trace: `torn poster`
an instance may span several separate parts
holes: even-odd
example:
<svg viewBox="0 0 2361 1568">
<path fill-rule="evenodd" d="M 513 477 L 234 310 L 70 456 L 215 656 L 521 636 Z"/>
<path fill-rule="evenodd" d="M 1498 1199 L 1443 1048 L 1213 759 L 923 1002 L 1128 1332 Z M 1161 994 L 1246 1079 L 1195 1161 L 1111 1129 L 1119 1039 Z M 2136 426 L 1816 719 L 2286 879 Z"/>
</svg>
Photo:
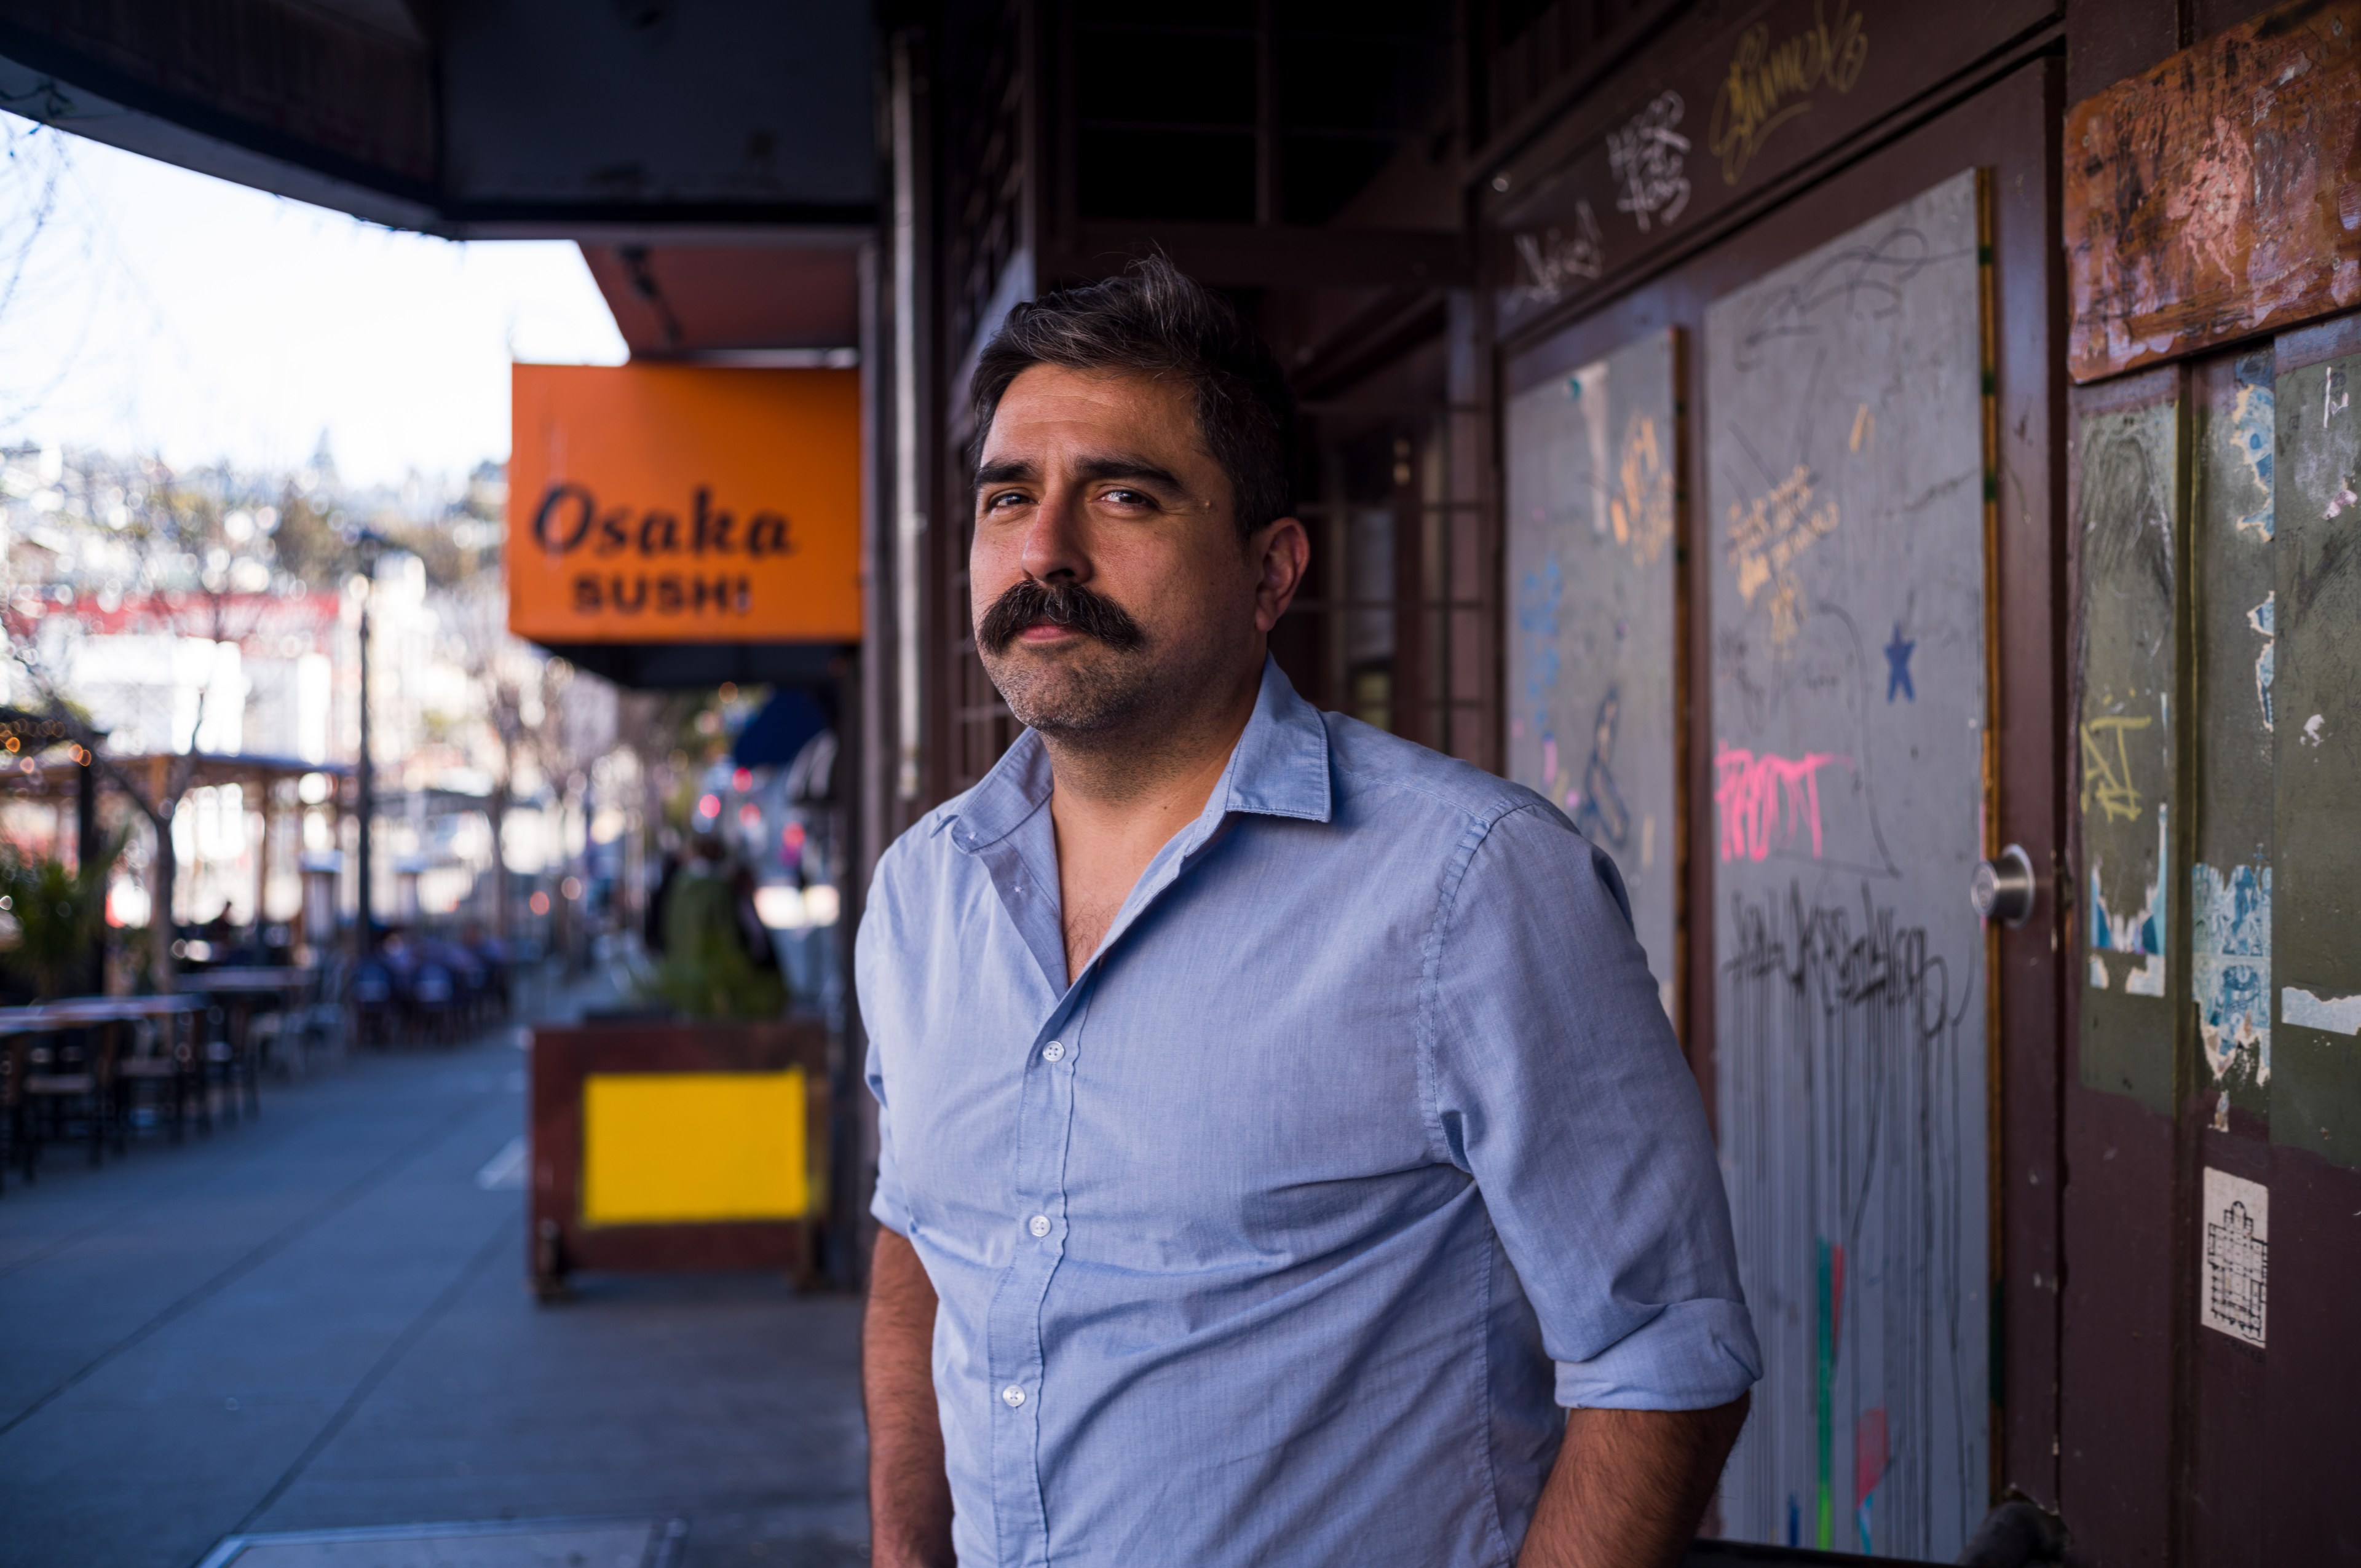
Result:
<svg viewBox="0 0 2361 1568">
<path fill-rule="evenodd" d="M 2192 949 L 2191 985 L 2207 1066 L 2217 1082 L 2228 1078 L 2245 1078 L 2258 1085 L 2268 1081 L 2270 1063 L 2270 867 L 2251 865 L 2233 866 L 2225 874 L 2202 863 L 2192 867 Z"/>
<path fill-rule="evenodd" d="M 2165 963 L 2163 939 L 2168 905 L 2161 868 L 2168 862 L 2167 804 L 2159 800 L 2155 804 L 2158 840 L 2155 877 L 2146 886 L 2146 901 L 2139 909 L 2118 912 L 2110 908 L 2103 889 L 2102 864 L 2094 855 L 2089 874 L 2091 916 L 2090 946 L 2093 955 L 2092 978 L 2094 988 L 2106 989 L 2105 964 L 2095 956 L 2101 951 L 2139 955 L 2144 961 L 2125 975 L 2124 989 L 2131 994 L 2160 997 L 2165 994 Z"/>
<path fill-rule="evenodd" d="M 2291 986 L 2283 988 L 2279 1008 L 2282 1023 L 2350 1036 L 2361 1036 L 2361 995 L 2322 997 L 2308 990 Z"/>
</svg>

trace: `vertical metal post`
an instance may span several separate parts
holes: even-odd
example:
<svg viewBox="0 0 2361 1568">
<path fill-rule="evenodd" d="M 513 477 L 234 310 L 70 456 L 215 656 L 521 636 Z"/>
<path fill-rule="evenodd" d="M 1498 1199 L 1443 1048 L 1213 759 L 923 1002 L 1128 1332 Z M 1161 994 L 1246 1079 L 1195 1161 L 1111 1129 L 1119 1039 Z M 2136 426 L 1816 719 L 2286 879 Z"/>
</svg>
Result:
<svg viewBox="0 0 2361 1568">
<path fill-rule="evenodd" d="M 357 877 L 355 948 L 357 959 L 365 959 L 373 952 L 372 898 L 372 830 L 375 802 L 371 751 L 369 679 L 370 659 L 370 600 L 374 587 L 373 569 L 366 579 L 359 618 L 358 686 L 358 742 L 357 766 L 357 839 L 356 858 Z"/>
<path fill-rule="evenodd" d="M 920 499 L 917 363 L 917 192 L 912 36 L 905 32 L 895 40 L 892 60 L 894 420 L 895 560 L 894 573 L 896 703 L 896 795 L 903 801 L 916 801 L 922 790 L 920 570 L 928 521 Z"/>
<path fill-rule="evenodd" d="M 76 873 L 83 874 L 102 855 L 98 813 L 98 782 L 94 754 L 85 748 L 80 751 L 80 771 L 77 776 L 76 806 Z M 105 943 L 102 940 L 92 945 L 84 987 L 90 994 L 101 994 L 105 989 Z"/>
</svg>

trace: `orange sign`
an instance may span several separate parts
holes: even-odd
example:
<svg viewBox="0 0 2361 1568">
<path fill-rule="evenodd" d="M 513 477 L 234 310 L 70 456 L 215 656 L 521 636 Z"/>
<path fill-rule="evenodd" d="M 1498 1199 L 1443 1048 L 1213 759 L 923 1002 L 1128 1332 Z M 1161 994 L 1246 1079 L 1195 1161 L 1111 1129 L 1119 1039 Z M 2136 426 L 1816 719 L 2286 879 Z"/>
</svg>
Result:
<svg viewBox="0 0 2361 1568">
<path fill-rule="evenodd" d="M 511 630 L 543 643 L 855 641 L 862 633 L 860 372 L 827 369 L 747 369 L 655 365 L 610 367 L 522 365 L 513 367 L 513 446 L 510 471 L 508 549 Z"/>
</svg>

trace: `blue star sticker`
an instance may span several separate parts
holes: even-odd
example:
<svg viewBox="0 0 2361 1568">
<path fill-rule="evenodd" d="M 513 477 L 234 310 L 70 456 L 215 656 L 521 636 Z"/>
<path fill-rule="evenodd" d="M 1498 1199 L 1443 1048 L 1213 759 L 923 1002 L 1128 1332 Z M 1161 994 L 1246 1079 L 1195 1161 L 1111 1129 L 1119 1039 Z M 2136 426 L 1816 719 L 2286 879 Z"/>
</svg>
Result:
<svg viewBox="0 0 2361 1568">
<path fill-rule="evenodd" d="M 1909 662 L 1916 642 L 1904 637 L 1900 622 L 1896 620 L 1892 640 L 1883 650 L 1889 664 L 1888 703 L 1894 702 L 1897 694 L 1915 703 L 1915 688 L 1909 668 Z"/>
</svg>

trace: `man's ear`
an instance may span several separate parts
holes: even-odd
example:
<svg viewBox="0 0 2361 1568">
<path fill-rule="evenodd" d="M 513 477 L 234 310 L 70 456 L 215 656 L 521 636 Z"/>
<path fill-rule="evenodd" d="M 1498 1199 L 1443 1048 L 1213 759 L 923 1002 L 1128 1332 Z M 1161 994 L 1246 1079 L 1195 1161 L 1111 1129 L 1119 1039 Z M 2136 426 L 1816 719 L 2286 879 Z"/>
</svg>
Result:
<svg viewBox="0 0 2361 1568">
<path fill-rule="evenodd" d="M 1282 617 L 1303 581 L 1311 549 L 1308 532 L 1299 519 L 1289 515 L 1269 522 L 1248 537 L 1247 554 L 1257 574 L 1256 602 L 1257 629 L 1267 636 Z"/>
</svg>

